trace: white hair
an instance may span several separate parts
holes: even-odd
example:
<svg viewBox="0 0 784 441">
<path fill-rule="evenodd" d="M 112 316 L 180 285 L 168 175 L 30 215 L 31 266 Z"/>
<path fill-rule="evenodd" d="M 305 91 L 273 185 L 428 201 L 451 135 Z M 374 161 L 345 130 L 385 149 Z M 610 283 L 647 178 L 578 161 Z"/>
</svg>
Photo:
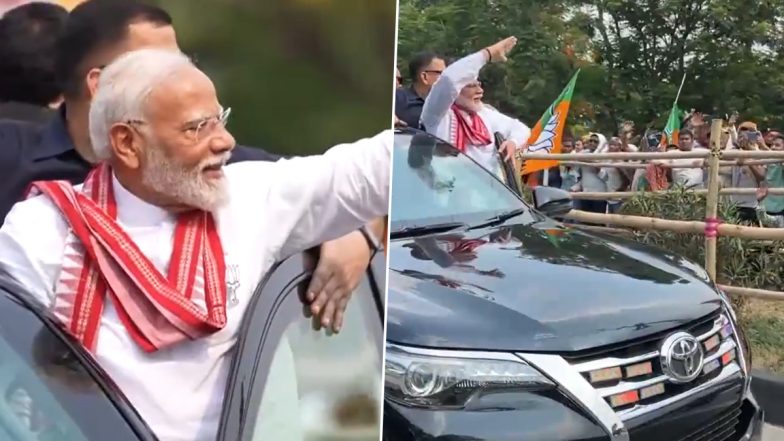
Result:
<svg viewBox="0 0 784 441">
<path fill-rule="evenodd" d="M 145 102 L 153 90 L 169 77 L 187 67 L 195 67 L 190 59 L 180 51 L 160 49 L 143 49 L 126 53 L 114 61 L 101 72 L 96 93 L 90 106 L 89 117 L 89 128 L 90 140 L 97 159 L 102 160 L 108 159 L 111 155 L 109 132 L 114 123 L 145 119 Z"/>
</svg>

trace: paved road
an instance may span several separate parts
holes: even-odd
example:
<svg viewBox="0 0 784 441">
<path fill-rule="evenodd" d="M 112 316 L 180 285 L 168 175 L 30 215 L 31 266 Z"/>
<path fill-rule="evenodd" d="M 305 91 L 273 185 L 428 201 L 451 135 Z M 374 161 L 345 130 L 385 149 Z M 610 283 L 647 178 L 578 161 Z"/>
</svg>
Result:
<svg viewBox="0 0 784 441">
<path fill-rule="evenodd" d="M 784 441 L 784 428 L 769 425 L 765 425 L 763 433 L 762 441 Z"/>
</svg>

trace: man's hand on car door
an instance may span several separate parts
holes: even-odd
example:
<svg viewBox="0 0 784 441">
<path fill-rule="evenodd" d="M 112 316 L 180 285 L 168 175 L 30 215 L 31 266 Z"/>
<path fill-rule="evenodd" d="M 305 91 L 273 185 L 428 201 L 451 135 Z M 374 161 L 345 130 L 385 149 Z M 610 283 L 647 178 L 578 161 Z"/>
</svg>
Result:
<svg viewBox="0 0 784 441">
<path fill-rule="evenodd" d="M 318 318 L 321 326 L 331 327 L 334 332 L 339 332 L 343 323 L 344 313 L 353 292 L 356 288 L 367 269 L 372 256 L 372 252 L 364 236 L 358 231 L 321 245 L 319 259 L 306 295 L 310 305 L 311 313 Z"/>
</svg>

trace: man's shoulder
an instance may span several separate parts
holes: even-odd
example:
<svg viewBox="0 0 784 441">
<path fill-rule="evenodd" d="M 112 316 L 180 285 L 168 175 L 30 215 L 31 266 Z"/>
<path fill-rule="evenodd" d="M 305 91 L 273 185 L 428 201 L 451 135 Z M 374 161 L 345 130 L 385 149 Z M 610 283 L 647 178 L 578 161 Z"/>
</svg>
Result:
<svg viewBox="0 0 784 441">
<path fill-rule="evenodd" d="M 39 144 L 42 134 L 42 128 L 41 124 L 23 121 L 4 119 L 0 119 L 0 165 L 10 160 L 15 160 L 27 146 Z"/>
<path fill-rule="evenodd" d="M 21 226 L 36 227 L 33 229 L 43 231 L 51 228 L 57 225 L 64 224 L 64 220 L 55 204 L 46 195 L 37 195 L 21 201 L 14 204 L 4 220 L 3 229 L 7 229 L 11 225 L 16 231 Z"/>
</svg>

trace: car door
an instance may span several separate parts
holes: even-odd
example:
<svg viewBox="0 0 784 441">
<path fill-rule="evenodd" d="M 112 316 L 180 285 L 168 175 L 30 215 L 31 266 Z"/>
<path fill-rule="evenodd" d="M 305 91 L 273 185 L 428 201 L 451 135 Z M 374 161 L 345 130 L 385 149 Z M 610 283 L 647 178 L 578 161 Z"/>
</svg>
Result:
<svg viewBox="0 0 784 441">
<path fill-rule="evenodd" d="M 117 441 L 155 441 L 155 437 L 117 388 L 78 342 L 63 331 L 44 309 L 31 300 L 25 289 L 0 276 L 0 441 L 100 441 L 109 439 Z"/>
<path fill-rule="evenodd" d="M 346 309 L 344 325 L 338 334 L 315 329 L 303 299 L 310 275 L 305 269 L 303 254 L 293 257 L 276 266 L 256 290 L 243 322 L 235 356 L 230 372 L 218 441 L 260 440 L 297 441 L 378 440 L 381 425 L 383 326 L 383 311 L 386 263 L 382 252 L 376 255 Z"/>
</svg>

